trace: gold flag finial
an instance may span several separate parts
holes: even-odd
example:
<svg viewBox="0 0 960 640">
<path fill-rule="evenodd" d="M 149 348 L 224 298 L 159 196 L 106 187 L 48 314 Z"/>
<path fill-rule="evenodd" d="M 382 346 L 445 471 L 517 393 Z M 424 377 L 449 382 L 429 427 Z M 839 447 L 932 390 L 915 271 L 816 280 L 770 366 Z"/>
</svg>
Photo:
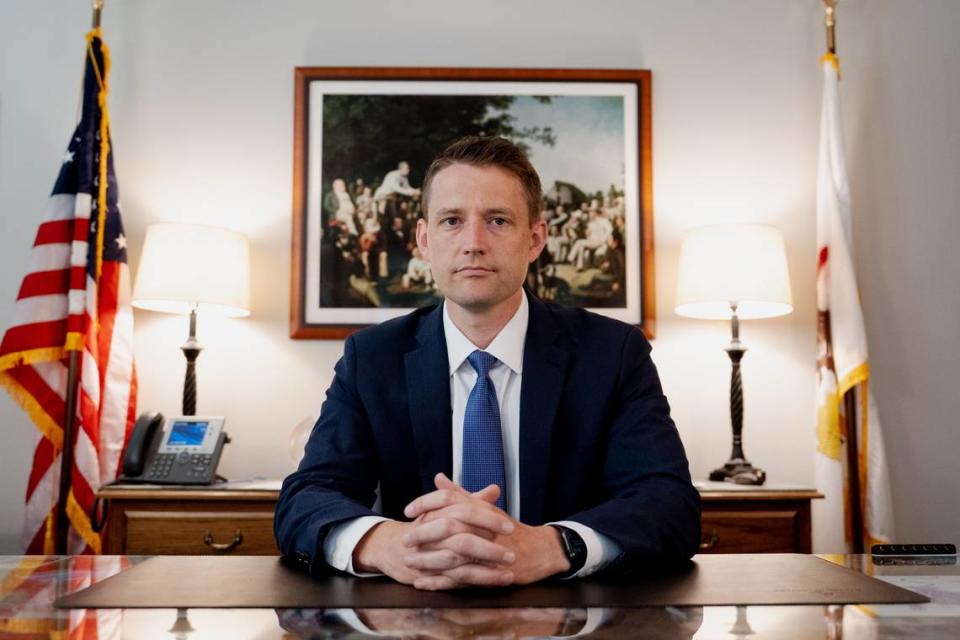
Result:
<svg viewBox="0 0 960 640">
<path fill-rule="evenodd" d="M 836 24 L 835 11 L 838 0 L 822 0 L 825 11 L 825 21 L 827 45 L 828 53 L 836 55 L 836 50 L 835 26 Z"/>
<path fill-rule="evenodd" d="M 100 27 L 101 19 L 102 12 L 104 4 L 104 0 L 92 0 L 93 15 L 92 24 L 93 28 L 95 29 Z"/>
</svg>

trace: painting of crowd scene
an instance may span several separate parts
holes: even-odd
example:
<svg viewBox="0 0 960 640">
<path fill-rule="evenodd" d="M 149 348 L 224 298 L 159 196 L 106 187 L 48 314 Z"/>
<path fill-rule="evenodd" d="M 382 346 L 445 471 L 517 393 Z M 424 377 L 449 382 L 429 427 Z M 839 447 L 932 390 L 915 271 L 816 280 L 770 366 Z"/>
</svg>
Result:
<svg viewBox="0 0 960 640">
<path fill-rule="evenodd" d="M 626 266 L 627 229 L 624 190 L 624 104 L 620 96 L 426 95 L 326 95 L 323 102 L 319 282 L 321 308 L 413 308 L 441 301 L 428 264 L 416 247 L 415 226 L 423 211 L 420 189 L 425 171 L 436 154 L 453 141 L 465 135 L 501 135 L 522 147 L 542 178 L 544 193 L 541 215 L 548 228 L 547 246 L 528 274 L 528 286 L 540 297 L 563 304 L 597 308 L 624 307 L 628 276 Z"/>
</svg>

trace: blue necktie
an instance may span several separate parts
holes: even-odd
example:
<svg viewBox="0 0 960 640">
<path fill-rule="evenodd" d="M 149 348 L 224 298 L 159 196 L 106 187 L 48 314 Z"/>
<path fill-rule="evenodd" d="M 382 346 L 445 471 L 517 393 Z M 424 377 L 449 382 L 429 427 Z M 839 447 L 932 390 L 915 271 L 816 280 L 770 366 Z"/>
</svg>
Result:
<svg viewBox="0 0 960 640">
<path fill-rule="evenodd" d="M 470 354 L 467 359 L 479 375 L 468 399 L 463 422 L 462 486 L 470 492 L 476 492 L 491 484 L 497 484 L 500 488 L 500 496 L 496 504 L 498 508 L 506 510 L 506 489 L 502 437 L 499 408 L 495 388 L 489 376 L 489 370 L 498 361 L 492 354 L 477 350 Z"/>
</svg>

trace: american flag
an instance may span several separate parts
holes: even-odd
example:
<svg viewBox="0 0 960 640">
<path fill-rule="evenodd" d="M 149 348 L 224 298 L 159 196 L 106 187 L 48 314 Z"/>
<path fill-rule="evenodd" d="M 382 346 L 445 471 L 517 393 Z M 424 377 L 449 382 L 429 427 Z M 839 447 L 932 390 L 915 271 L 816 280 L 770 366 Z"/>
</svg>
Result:
<svg viewBox="0 0 960 640">
<path fill-rule="evenodd" d="M 81 119 L 71 139 L 32 249 L 29 267 L 18 294 L 12 322 L 0 343 L 0 381 L 28 414 L 39 431 L 26 493 L 24 544 L 27 554 L 53 553 L 67 389 L 67 364 L 71 350 L 79 352 L 79 385 L 74 432 L 76 436 L 70 492 L 67 503 L 69 524 L 68 553 L 100 553 L 101 537 L 90 524 L 95 492 L 118 475 L 122 452 L 134 420 L 137 383 L 133 353 L 133 319 L 130 304 L 130 277 L 110 140 L 107 98 L 110 55 L 98 28 L 88 33 Z"/>
</svg>

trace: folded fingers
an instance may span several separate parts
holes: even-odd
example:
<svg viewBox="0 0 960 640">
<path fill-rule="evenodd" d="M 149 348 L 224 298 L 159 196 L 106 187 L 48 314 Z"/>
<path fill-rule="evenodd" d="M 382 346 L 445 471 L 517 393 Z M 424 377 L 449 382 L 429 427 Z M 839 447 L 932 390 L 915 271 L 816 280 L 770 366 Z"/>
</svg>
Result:
<svg viewBox="0 0 960 640">
<path fill-rule="evenodd" d="M 473 533 L 487 539 L 491 539 L 498 535 L 508 535 L 515 529 L 511 519 L 501 511 L 477 506 L 473 504 L 462 503 L 446 507 L 425 515 L 416 526 L 403 537 L 404 545 L 413 546 L 437 542 L 461 533 Z"/>
<path fill-rule="evenodd" d="M 487 563 L 494 565 L 511 565 L 516 559 L 515 553 L 506 547 L 469 533 L 459 533 L 434 544 L 430 548 L 418 549 L 404 556 L 404 563 L 411 569 L 434 571 L 446 571 L 466 564 Z"/>
</svg>

